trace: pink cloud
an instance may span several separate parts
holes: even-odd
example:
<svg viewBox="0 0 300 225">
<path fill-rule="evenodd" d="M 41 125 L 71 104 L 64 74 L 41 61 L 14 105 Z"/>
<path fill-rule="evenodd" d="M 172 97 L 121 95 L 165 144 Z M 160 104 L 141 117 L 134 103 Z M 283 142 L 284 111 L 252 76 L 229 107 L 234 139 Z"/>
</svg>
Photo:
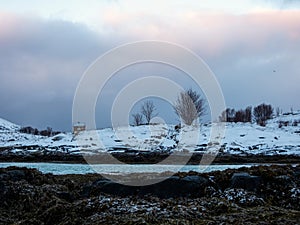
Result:
<svg viewBox="0 0 300 225">
<path fill-rule="evenodd" d="M 1 12 L 0 13 L 0 39 L 9 38 L 16 32 L 18 27 L 20 27 L 20 21 L 17 16 L 14 15 L 9 13 Z"/>
<path fill-rule="evenodd" d="M 14 41 L 16 42 L 21 39 L 27 36 L 31 36 L 36 28 L 36 23 L 34 18 L 27 16 L 21 15 L 0 11 L 0 44 L 9 44 L 13 42 Z"/>
<path fill-rule="evenodd" d="M 205 52 L 209 55 L 218 55 L 230 48 L 237 46 L 243 47 L 242 51 L 246 50 L 251 51 L 258 51 L 269 43 L 273 38 L 282 38 L 283 41 L 287 41 L 295 42 L 300 40 L 300 10 L 279 10 L 259 11 L 240 15 L 216 12 L 196 11 L 192 11 L 171 15 L 158 15 L 145 12 L 131 13 L 115 10 L 108 11 L 104 17 L 104 24 L 111 29 L 117 34 L 128 35 L 132 40 L 149 39 L 155 39 L 176 42 L 187 46 L 191 48 L 196 48 Z"/>
</svg>

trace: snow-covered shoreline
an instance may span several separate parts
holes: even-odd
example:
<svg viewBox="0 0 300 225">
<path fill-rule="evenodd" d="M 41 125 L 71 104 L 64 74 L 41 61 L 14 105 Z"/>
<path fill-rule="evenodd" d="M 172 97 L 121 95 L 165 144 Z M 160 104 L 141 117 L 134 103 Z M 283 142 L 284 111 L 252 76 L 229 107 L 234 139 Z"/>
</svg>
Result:
<svg viewBox="0 0 300 225">
<path fill-rule="evenodd" d="M 80 155 L 78 154 L 91 155 L 105 152 L 116 153 L 120 153 L 132 150 L 136 151 L 166 153 L 179 152 L 204 153 L 211 144 L 210 135 L 212 124 L 205 124 L 198 127 L 183 127 L 179 129 L 174 125 L 165 125 L 159 124 L 134 127 L 120 127 L 115 130 L 108 128 L 95 131 L 85 131 L 74 137 L 71 133 L 62 133 L 52 137 L 46 137 L 37 135 L 27 134 L 19 132 L 20 126 L 14 124 L 3 119 L 0 119 L 0 154 L 8 154 L 23 155 L 44 152 L 53 153 L 58 153 L 70 155 Z M 265 156 L 280 155 L 284 156 L 293 155 L 300 156 L 300 112 L 287 115 L 282 115 L 268 121 L 266 126 L 262 127 L 253 123 L 225 123 L 225 135 L 219 144 L 220 148 L 219 153 L 224 154 L 244 156 L 251 155 L 267 155 Z M 181 135 L 186 136 L 182 141 Z"/>
</svg>

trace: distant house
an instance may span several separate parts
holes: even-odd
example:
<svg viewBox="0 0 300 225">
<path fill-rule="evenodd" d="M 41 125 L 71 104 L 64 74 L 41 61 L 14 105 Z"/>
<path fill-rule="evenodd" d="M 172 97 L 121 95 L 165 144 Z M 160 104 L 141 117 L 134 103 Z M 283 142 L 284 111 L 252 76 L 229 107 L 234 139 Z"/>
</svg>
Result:
<svg viewBox="0 0 300 225">
<path fill-rule="evenodd" d="M 73 135 L 75 136 L 79 134 L 81 132 L 86 130 L 86 125 L 83 123 L 77 122 L 79 123 L 73 124 Z"/>
</svg>

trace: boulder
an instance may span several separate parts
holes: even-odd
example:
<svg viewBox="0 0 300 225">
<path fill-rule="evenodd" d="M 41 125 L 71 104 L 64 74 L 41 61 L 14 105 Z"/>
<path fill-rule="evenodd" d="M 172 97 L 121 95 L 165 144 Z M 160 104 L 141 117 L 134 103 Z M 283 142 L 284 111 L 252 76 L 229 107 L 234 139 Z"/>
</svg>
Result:
<svg viewBox="0 0 300 225">
<path fill-rule="evenodd" d="M 105 179 L 101 179 L 93 183 L 90 187 L 88 191 L 89 195 L 96 195 L 102 193 L 117 195 L 122 196 L 135 195 L 142 196 L 147 195 L 151 195 L 156 196 L 161 198 L 182 197 L 186 197 L 190 196 L 197 197 L 204 196 L 205 188 L 209 186 L 209 182 L 206 178 L 199 176 L 187 176 L 182 178 L 178 176 L 173 176 L 163 181 L 152 185 L 142 186 L 130 186 L 119 184 L 109 180 Z M 85 190 L 85 194 L 87 194 L 87 190 Z"/>
<path fill-rule="evenodd" d="M 15 170 L 10 170 L 6 172 L 0 173 L 0 180 L 4 180 L 19 181 L 26 178 L 25 171 L 21 169 L 13 169 Z"/>
<path fill-rule="evenodd" d="M 7 172 L 10 176 L 11 178 L 16 180 L 20 180 L 25 178 L 25 171 L 20 169 L 16 169 L 18 170 L 12 170 Z"/>
<path fill-rule="evenodd" d="M 142 187 L 141 190 L 140 194 L 145 195 L 145 194 L 149 194 L 157 196 L 162 198 L 179 197 L 197 197 L 204 196 L 204 192 L 209 183 L 207 179 L 203 177 L 199 176 L 187 176 L 182 178 L 177 176 L 173 176 L 169 178 L 159 183 L 158 183 L 151 185 Z"/>
<path fill-rule="evenodd" d="M 249 191 L 256 191 L 261 183 L 262 181 L 261 177 L 257 176 L 251 176 L 250 174 L 246 173 L 234 173 L 230 181 L 230 188 L 236 188 L 243 189 Z"/>
<path fill-rule="evenodd" d="M 89 191 L 89 195 L 98 195 L 99 193 L 103 193 L 116 195 L 121 196 L 125 196 L 137 194 L 138 187 L 134 186 L 130 186 L 119 184 L 107 179 L 102 179 L 95 181 L 91 186 Z"/>
</svg>

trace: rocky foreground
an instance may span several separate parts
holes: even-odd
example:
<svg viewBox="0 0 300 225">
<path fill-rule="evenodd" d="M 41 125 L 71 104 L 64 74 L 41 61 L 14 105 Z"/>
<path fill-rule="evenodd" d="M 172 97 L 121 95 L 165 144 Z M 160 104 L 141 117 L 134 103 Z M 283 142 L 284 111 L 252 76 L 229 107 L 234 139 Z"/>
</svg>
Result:
<svg viewBox="0 0 300 225">
<path fill-rule="evenodd" d="M 23 168 L 12 167 L 0 170 L 0 224 L 108 224 L 300 224 L 300 165 L 296 166 L 273 166 L 267 167 L 263 166 L 203 174 L 193 172 L 176 174 L 161 183 L 141 187 L 125 186 L 110 181 L 97 174 L 56 176 L 51 174 L 43 174 L 36 170 Z"/>
</svg>

